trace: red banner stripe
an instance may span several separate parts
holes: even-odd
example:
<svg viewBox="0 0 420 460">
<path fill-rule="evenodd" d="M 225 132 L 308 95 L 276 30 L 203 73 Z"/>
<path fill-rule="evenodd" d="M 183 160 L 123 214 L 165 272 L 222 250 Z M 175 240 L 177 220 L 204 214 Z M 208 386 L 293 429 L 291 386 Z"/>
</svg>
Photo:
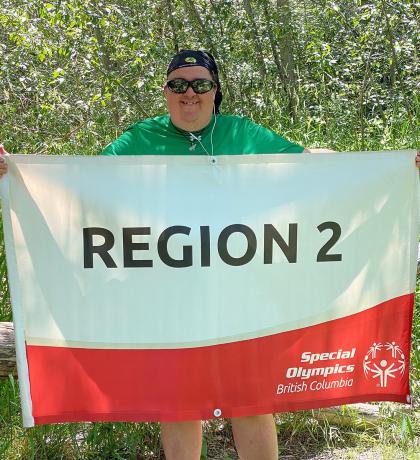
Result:
<svg viewBox="0 0 420 460">
<path fill-rule="evenodd" d="M 414 294 L 408 294 L 385 302 L 362 312 L 309 327 L 255 339 L 204 347 L 176 349 L 85 349 L 27 345 L 27 351 L 33 412 L 36 424 L 60 422 L 93 421 L 170 421 L 244 416 L 265 413 L 309 409 L 358 402 L 389 400 L 406 403 L 409 396 L 408 377 L 411 325 Z"/>
</svg>

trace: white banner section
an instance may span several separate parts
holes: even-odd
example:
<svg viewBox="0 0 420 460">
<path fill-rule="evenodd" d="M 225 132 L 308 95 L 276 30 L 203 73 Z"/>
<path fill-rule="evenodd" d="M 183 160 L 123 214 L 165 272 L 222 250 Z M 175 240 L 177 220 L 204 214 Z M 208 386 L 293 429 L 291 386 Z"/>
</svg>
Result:
<svg viewBox="0 0 420 460">
<path fill-rule="evenodd" d="M 415 151 L 326 154 L 220 156 L 213 158 L 194 156 L 151 156 L 101 157 L 12 155 L 7 157 L 10 173 L 1 181 L 11 288 L 20 354 L 20 375 L 27 376 L 24 345 L 105 349 L 173 349 L 209 346 L 262 337 L 311 326 L 357 313 L 391 299 L 414 292 L 418 226 L 418 172 L 415 167 Z"/>
</svg>

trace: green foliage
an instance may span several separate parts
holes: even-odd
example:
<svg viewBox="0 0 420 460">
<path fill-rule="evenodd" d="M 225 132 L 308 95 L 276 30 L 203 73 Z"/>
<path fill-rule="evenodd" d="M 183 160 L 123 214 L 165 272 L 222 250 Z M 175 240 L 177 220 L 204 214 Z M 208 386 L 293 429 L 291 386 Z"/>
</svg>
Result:
<svg viewBox="0 0 420 460">
<path fill-rule="evenodd" d="M 209 48 L 218 58 L 225 98 L 222 108 L 226 112 L 246 115 L 308 146 L 324 145 L 347 150 L 415 147 L 419 138 L 419 107 L 417 78 L 419 70 L 416 48 L 418 39 L 415 4 L 410 0 L 338 1 L 277 2 L 291 6 L 285 13 L 268 0 L 251 2 L 253 22 L 240 1 L 171 1 L 170 15 L 167 2 L 100 1 L 86 0 L 40 2 L 17 0 L 2 0 L 0 19 L 0 80 L 2 84 L 0 91 L 1 116 L 0 137 L 10 151 L 27 153 L 68 154 L 95 154 L 135 120 L 161 113 L 165 110 L 161 89 L 168 61 L 176 47 Z"/>
<path fill-rule="evenodd" d="M 0 140 L 11 153 L 96 154 L 133 121 L 165 112 L 162 88 L 170 56 L 179 48 L 201 48 L 211 50 L 219 63 L 224 99 L 223 112 L 245 115 L 306 146 L 326 146 L 340 150 L 414 148 L 419 146 L 418 39 L 418 4 L 410 0 L 330 0 L 250 1 L 251 16 L 239 0 L 106 1 L 102 0 L 0 0 Z M 70 424 L 46 426 L 28 430 L 21 429 L 19 396 L 16 381 L 10 379 L 0 382 L 0 458 L 13 459 L 97 459 L 156 459 L 162 457 L 157 424 Z M 308 453 L 344 447 L 355 449 L 355 459 L 359 456 L 361 446 L 381 446 L 391 449 L 390 458 L 415 455 L 420 427 L 416 411 L 407 411 L 398 405 L 382 404 L 383 420 L 377 428 L 360 424 L 356 416 L 353 426 L 343 429 L 318 420 L 309 413 L 283 414 L 279 420 L 278 430 L 282 453 L 304 457 Z M 222 450 L 226 458 L 234 457 L 229 423 L 206 421 L 202 458 L 215 458 L 217 449 Z M 420 397 L 420 313 L 418 295 L 414 319 L 411 379 L 415 410 Z M 0 248 L 0 321 L 12 320 L 2 242 Z"/>
</svg>

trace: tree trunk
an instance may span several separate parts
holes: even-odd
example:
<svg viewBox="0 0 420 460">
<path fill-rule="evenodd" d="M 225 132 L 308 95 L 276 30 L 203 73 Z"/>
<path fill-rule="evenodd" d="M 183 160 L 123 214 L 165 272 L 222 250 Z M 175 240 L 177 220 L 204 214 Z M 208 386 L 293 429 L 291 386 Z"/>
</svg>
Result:
<svg viewBox="0 0 420 460">
<path fill-rule="evenodd" d="M 94 28 L 94 33 L 99 47 L 100 57 L 102 64 L 104 72 L 101 72 L 104 76 L 109 77 L 113 72 L 109 51 L 107 47 L 104 42 L 104 38 L 100 28 L 97 24 Z M 119 126 L 119 116 L 118 109 L 113 99 L 111 99 L 110 104 L 113 118 L 113 122 L 115 126 Z"/>
<path fill-rule="evenodd" d="M 285 83 L 289 100 L 289 112 L 294 120 L 296 118 L 298 101 L 297 97 L 296 80 L 295 66 L 293 52 L 293 46 L 291 20 L 291 12 L 289 0 L 277 0 L 277 6 L 279 18 L 280 32 L 279 42 L 280 56 L 283 69 L 286 80 Z"/>
<path fill-rule="evenodd" d="M 279 54 L 277 50 L 276 42 L 273 31 L 271 25 L 271 17 L 267 6 L 267 2 L 268 1 L 264 0 L 263 5 L 263 9 L 266 22 L 267 26 L 267 31 L 274 61 L 276 65 L 278 74 L 283 82 L 285 82 L 285 77 L 281 61 Z"/>
<path fill-rule="evenodd" d="M 363 80 L 362 84 L 360 87 L 358 99 L 358 109 L 360 128 L 360 133 L 361 139 L 360 146 L 360 150 L 365 150 L 365 134 L 366 126 L 365 111 L 365 107 L 364 103 L 365 101 L 365 97 L 371 77 L 371 58 L 374 47 L 372 46 L 370 49 L 368 57 L 365 62 L 365 68 Z"/>
<path fill-rule="evenodd" d="M 384 19 L 385 23 L 385 33 L 388 44 L 390 56 L 390 79 L 391 89 L 394 90 L 397 70 L 397 56 L 395 48 L 393 32 L 390 25 L 389 20 L 386 2 L 385 0 L 382 0 L 382 15 Z"/>
<path fill-rule="evenodd" d="M 0 322 L 0 378 L 7 378 L 9 374 L 15 377 L 17 376 L 16 365 L 15 349 L 14 330 L 13 323 L 9 322 Z"/>
<path fill-rule="evenodd" d="M 216 59 L 220 75 L 221 75 L 225 85 L 228 94 L 233 97 L 233 92 L 230 87 L 228 75 L 223 66 L 219 58 L 218 53 L 216 47 L 213 42 L 210 35 L 207 30 L 207 28 L 202 19 L 199 13 L 193 0 L 183 0 L 186 10 L 190 12 L 194 19 L 198 24 L 202 33 L 207 48 L 212 54 Z"/>
<path fill-rule="evenodd" d="M 172 32 L 172 38 L 174 50 L 175 53 L 179 53 L 179 46 L 178 39 L 177 30 L 175 22 L 174 17 L 172 6 L 172 0 L 166 0 L 167 8 L 169 16 L 169 20 Z"/>
<path fill-rule="evenodd" d="M 255 47 L 260 58 L 256 60 L 260 63 L 259 71 L 262 79 L 265 79 L 267 74 L 265 64 L 262 58 L 264 55 L 260 37 L 258 31 L 257 25 L 255 19 L 255 13 L 252 8 L 250 0 L 243 0 L 243 4 L 248 17 L 251 24 L 251 32 L 253 36 L 255 44 Z"/>
<path fill-rule="evenodd" d="M 197 10 L 194 0 L 184 0 L 185 8 L 190 11 L 194 19 L 198 24 L 202 33 L 202 35 L 206 44 L 207 49 L 216 57 L 217 55 L 216 47 L 215 47 L 210 34 L 207 32 L 207 28 L 203 21 L 201 16 Z"/>
<path fill-rule="evenodd" d="M 372 427 L 380 424 L 383 419 L 380 415 L 379 406 L 366 403 L 358 403 L 342 406 L 319 409 L 314 409 L 312 413 L 315 419 L 325 422 L 343 427 L 354 426 L 356 423 L 361 426 L 366 427 L 367 425 Z"/>
</svg>

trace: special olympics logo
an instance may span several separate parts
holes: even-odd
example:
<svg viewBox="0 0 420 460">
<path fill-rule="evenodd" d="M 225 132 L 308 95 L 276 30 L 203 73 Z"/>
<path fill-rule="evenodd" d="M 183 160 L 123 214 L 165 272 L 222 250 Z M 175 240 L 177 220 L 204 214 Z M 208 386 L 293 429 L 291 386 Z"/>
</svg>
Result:
<svg viewBox="0 0 420 460">
<path fill-rule="evenodd" d="M 365 377 L 371 376 L 373 379 L 379 378 L 379 386 L 383 388 L 387 386 L 389 378 L 395 378 L 397 373 L 399 373 L 401 377 L 404 374 L 406 367 L 405 357 L 400 347 L 394 342 L 388 342 L 384 343 L 373 343 L 364 357 L 363 366 Z"/>
</svg>

